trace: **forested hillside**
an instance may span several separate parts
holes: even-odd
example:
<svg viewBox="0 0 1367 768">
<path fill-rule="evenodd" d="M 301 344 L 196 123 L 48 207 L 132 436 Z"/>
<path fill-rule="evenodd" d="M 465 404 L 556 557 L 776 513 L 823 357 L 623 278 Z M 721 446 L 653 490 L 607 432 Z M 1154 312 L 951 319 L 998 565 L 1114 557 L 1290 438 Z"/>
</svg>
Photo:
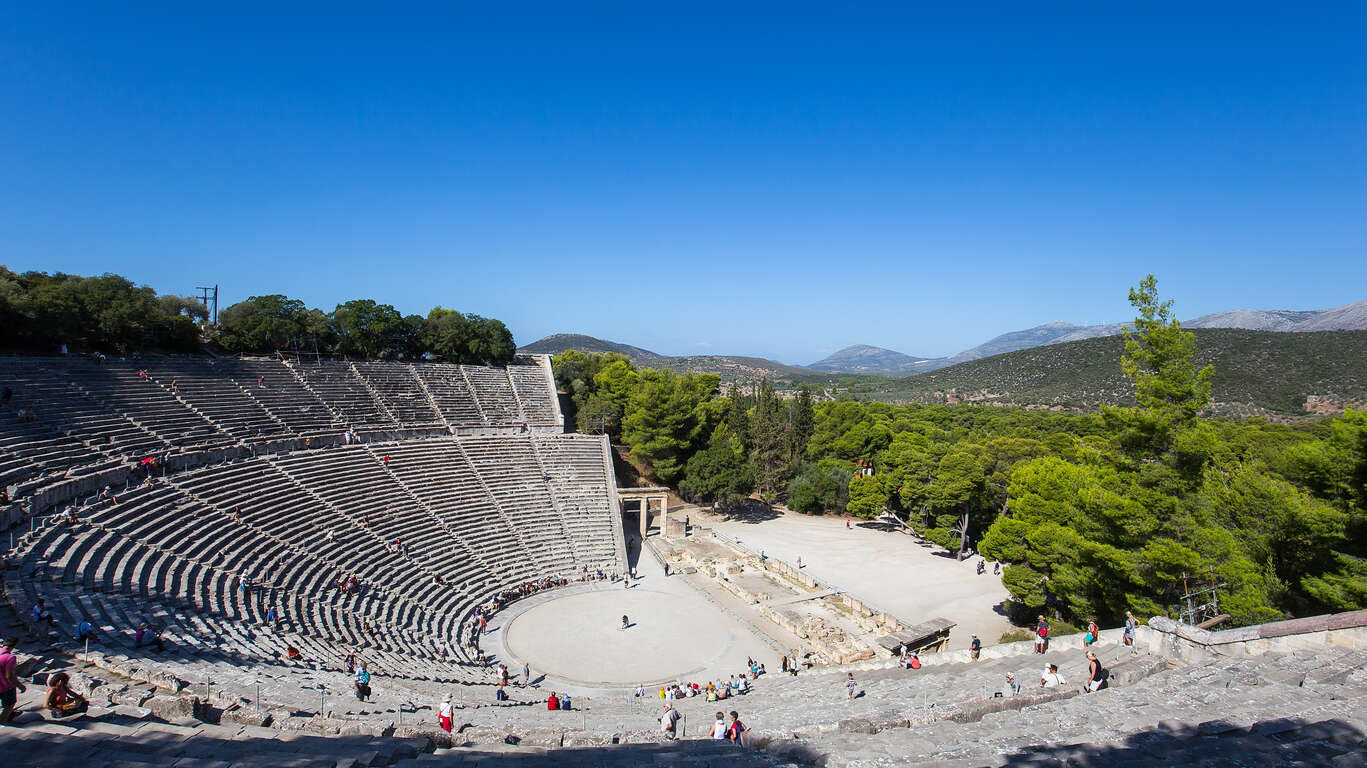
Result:
<svg viewBox="0 0 1367 768">
<path fill-rule="evenodd" d="M 1367 402 L 1367 331 L 1340 331 L 1291 333 L 1229 329 L 1196 329 L 1196 363 L 1215 365 L 1210 415 L 1289 417 L 1315 416 Z M 1020 350 L 901 379 L 883 391 L 856 392 L 856 397 L 893 401 L 933 403 L 992 403 L 1093 412 L 1103 405 L 1133 405 L 1133 388 L 1118 366 L 1125 341 L 1119 335 Z M 876 391 L 876 383 L 864 388 Z"/>
<path fill-rule="evenodd" d="M 806 394 L 784 400 L 767 385 L 748 396 L 720 397 L 717 377 L 638 369 L 621 356 L 568 353 L 555 360 L 557 382 L 573 398 L 581 429 L 608 431 L 646 473 L 702 503 L 728 504 L 752 494 L 808 514 L 845 513 L 871 518 L 890 510 L 943 546 L 1003 561 L 1013 617 L 1026 620 L 1039 612 L 1078 622 L 1095 617 L 1105 625 L 1117 624 L 1126 610 L 1149 615 L 1170 613 L 1181 592 L 1183 574 L 1213 573 L 1222 584 L 1221 607 L 1239 625 L 1273 618 L 1367 607 L 1367 414 L 1352 410 L 1336 418 L 1296 425 L 1205 418 L 1220 369 L 1200 364 L 1201 336 L 1179 329 L 1149 279 L 1132 296 L 1140 315 L 1133 338 L 1121 341 L 1111 364 L 1122 373 L 1132 405 L 1079 414 L 1015 408 L 845 401 L 814 404 Z"/>
</svg>

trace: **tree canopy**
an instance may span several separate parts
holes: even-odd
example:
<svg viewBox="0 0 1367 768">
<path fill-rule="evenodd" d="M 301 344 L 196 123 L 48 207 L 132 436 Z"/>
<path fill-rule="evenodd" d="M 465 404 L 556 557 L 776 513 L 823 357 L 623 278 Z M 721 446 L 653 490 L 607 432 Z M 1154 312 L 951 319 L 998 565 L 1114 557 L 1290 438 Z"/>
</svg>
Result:
<svg viewBox="0 0 1367 768">
<path fill-rule="evenodd" d="M 137 285 L 115 274 L 85 277 L 60 273 L 49 274 L 33 271 L 17 274 L 0 265 L 0 348 L 26 352 L 55 354 L 63 343 L 73 350 L 83 349 L 118 352 L 148 349 L 187 352 L 199 349 L 199 330 L 195 320 L 203 320 L 203 308 L 194 299 L 168 295 L 159 297 L 151 288 Z"/>
<path fill-rule="evenodd" d="M 254 296 L 221 310 L 216 327 L 210 326 L 207 307 L 197 298 L 157 293 L 112 273 L 94 277 L 36 272 L 17 274 L 0 265 L 0 349 L 52 354 L 64 343 L 72 349 L 122 353 L 149 350 L 195 352 L 205 338 L 230 353 L 271 353 L 282 350 L 305 350 L 360 358 L 431 359 L 455 363 L 507 363 L 516 350 L 512 335 L 501 321 L 436 306 L 426 317 L 402 314 L 391 305 L 359 298 L 337 305 L 331 313 L 308 307 L 300 300 L 277 294 Z"/>
</svg>

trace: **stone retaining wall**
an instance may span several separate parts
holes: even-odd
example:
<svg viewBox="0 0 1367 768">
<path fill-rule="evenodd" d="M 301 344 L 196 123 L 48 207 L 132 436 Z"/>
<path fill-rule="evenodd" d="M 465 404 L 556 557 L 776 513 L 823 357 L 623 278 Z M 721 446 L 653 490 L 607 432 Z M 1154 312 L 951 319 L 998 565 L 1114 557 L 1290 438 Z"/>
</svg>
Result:
<svg viewBox="0 0 1367 768">
<path fill-rule="evenodd" d="M 1367 648 L 1367 610 L 1273 622 L 1221 631 L 1211 631 L 1181 624 L 1165 617 L 1153 617 L 1137 636 L 1136 645 L 1153 653 L 1185 661 L 1199 659 L 1205 655 L 1232 656 L 1254 656 L 1269 652 L 1282 652 L 1340 646 L 1358 649 Z"/>
</svg>

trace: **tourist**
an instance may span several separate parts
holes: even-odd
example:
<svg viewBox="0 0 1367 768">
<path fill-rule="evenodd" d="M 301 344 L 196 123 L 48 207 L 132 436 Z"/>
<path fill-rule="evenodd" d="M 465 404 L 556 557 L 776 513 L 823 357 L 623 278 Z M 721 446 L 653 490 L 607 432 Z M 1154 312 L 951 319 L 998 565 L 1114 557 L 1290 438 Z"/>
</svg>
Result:
<svg viewBox="0 0 1367 768">
<path fill-rule="evenodd" d="M 438 710 L 439 727 L 448 733 L 451 733 L 453 729 L 453 709 L 450 695 L 446 694 L 439 705 Z"/>
<path fill-rule="evenodd" d="M 1037 624 L 1035 630 L 1034 649 L 1034 653 L 1039 654 L 1044 654 L 1047 650 L 1047 642 L 1050 625 L 1043 615 L 1038 615 Z"/>
<path fill-rule="evenodd" d="M 847 700 L 853 700 L 855 697 L 857 689 L 857 684 L 852 672 L 846 674 L 847 676 L 845 686 L 847 690 Z"/>
<path fill-rule="evenodd" d="M 53 674 L 48 681 L 48 691 L 43 705 L 55 716 L 62 717 L 74 715 L 86 711 L 87 703 L 84 698 L 70 689 L 69 674 L 63 671 Z"/>
<path fill-rule="evenodd" d="M 1106 672 L 1094 651 L 1088 651 L 1086 655 L 1089 661 L 1089 677 L 1083 689 L 1087 692 L 1094 692 L 1105 686 L 1105 682 Z"/>
<path fill-rule="evenodd" d="M 719 740 L 727 738 L 727 726 L 725 720 L 725 715 L 722 711 L 715 714 L 715 721 L 709 733 L 709 739 Z"/>
<path fill-rule="evenodd" d="M 638 698 L 644 698 L 646 694 L 643 682 L 642 684 L 639 684 L 634 695 Z"/>
<path fill-rule="evenodd" d="M 388 454 L 384 454 L 381 459 L 386 469 L 389 467 L 390 462 L 390 458 Z"/>
<path fill-rule="evenodd" d="M 742 695 L 748 693 L 749 689 L 749 685 L 744 675 L 742 674 L 736 684 L 737 692 Z"/>
<path fill-rule="evenodd" d="M 1099 627 L 1094 619 L 1089 619 L 1086 631 L 1084 635 L 1084 648 L 1099 642 L 1099 635 L 1100 631 Z"/>
<path fill-rule="evenodd" d="M 366 701 L 371 694 L 371 677 L 364 662 L 363 661 L 355 674 L 354 681 L 355 695 L 359 701 Z"/>
<path fill-rule="evenodd" d="M 27 690 L 24 684 L 17 675 L 17 658 L 14 652 L 18 642 L 18 638 L 10 637 L 4 641 L 3 650 L 0 650 L 0 725 L 7 724 L 16 713 L 17 694 Z"/>
<path fill-rule="evenodd" d="M 301 653 L 297 647 L 291 644 L 287 646 L 284 656 L 287 661 L 301 661 L 302 657 Z"/>
<path fill-rule="evenodd" d="M 344 662 L 348 675 L 354 674 L 356 662 L 356 655 L 354 650 L 349 650 L 344 659 Z"/>
<path fill-rule="evenodd" d="M 78 642 L 97 639 L 96 634 L 91 623 L 87 618 L 83 617 L 76 625 L 76 641 Z"/>
<path fill-rule="evenodd" d="M 1131 611 L 1126 611 L 1125 615 L 1126 617 L 1122 641 L 1125 646 L 1133 647 L 1136 628 L 1138 624 Z"/>
<path fill-rule="evenodd" d="M 552 691 L 547 700 L 547 711 L 559 711 L 559 698 L 556 692 Z"/>
<path fill-rule="evenodd" d="M 994 576 L 999 576 L 1001 573 L 1001 565 L 1000 561 L 994 561 L 994 567 L 993 572 Z"/>
<path fill-rule="evenodd" d="M 785 655 L 781 657 L 781 673 L 788 673 L 789 663 L 788 657 Z"/>
<path fill-rule="evenodd" d="M 670 702 L 666 701 L 664 705 L 664 710 L 660 720 L 663 732 L 666 738 L 671 739 L 676 738 L 676 729 L 679 715 Z"/>
<path fill-rule="evenodd" d="M 620 630 L 626 630 L 629 626 L 629 619 L 627 615 L 623 615 L 621 619 L 621 623 Z"/>
<path fill-rule="evenodd" d="M 744 746 L 744 735 L 748 730 L 744 724 L 740 721 L 737 710 L 730 711 L 731 723 L 728 729 L 727 738 L 733 743 L 738 746 Z"/>
<path fill-rule="evenodd" d="M 1050 688 L 1059 687 L 1065 685 L 1066 681 L 1058 672 L 1058 668 L 1056 664 L 1049 664 L 1042 674 L 1040 688 Z"/>
<path fill-rule="evenodd" d="M 567 693 L 560 696 L 560 709 L 563 711 L 568 711 L 572 709 L 570 697 Z"/>
<path fill-rule="evenodd" d="M 271 605 L 268 609 L 266 617 L 266 623 L 268 627 L 274 628 L 278 621 L 278 614 L 274 605 Z"/>
<path fill-rule="evenodd" d="M 976 634 L 972 634 L 970 646 L 971 660 L 976 661 L 980 660 L 981 645 L 982 647 L 981 641 Z"/>
<path fill-rule="evenodd" d="M 529 687 L 531 684 L 531 672 L 528 664 L 524 662 L 522 673 L 523 687 Z"/>
<path fill-rule="evenodd" d="M 1005 677 L 1005 682 L 1002 689 L 998 694 L 999 697 L 1005 697 L 1010 698 L 1019 695 L 1021 688 L 1020 684 L 1015 679 L 1014 673 L 1007 673 Z"/>
<path fill-rule="evenodd" d="M 976 571 L 977 575 L 981 575 L 985 573 L 985 558 L 978 561 L 976 567 Z"/>
<path fill-rule="evenodd" d="M 46 623 L 51 626 L 56 626 L 56 622 L 49 611 L 46 606 L 46 602 L 44 598 L 38 598 L 31 611 L 30 618 L 33 623 Z"/>
<path fill-rule="evenodd" d="M 165 651 L 164 643 L 155 626 L 148 625 L 147 623 L 141 623 L 135 632 L 135 646 L 138 647 L 149 645 L 155 646 L 158 651 Z"/>
</svg>

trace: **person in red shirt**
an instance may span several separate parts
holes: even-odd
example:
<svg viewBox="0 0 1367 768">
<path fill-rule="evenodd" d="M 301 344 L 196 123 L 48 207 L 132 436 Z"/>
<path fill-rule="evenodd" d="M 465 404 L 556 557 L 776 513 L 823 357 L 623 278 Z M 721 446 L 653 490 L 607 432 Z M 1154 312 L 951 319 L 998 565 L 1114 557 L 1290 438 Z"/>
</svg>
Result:
<svg viewBox="0 0 1367 768">
<path fill-rule="evenodd" d="M 552 691 L 547 701 L 547 711 L 555 711 L 559 709 L 559 699 L 556 693 Z"/>
</svg>

